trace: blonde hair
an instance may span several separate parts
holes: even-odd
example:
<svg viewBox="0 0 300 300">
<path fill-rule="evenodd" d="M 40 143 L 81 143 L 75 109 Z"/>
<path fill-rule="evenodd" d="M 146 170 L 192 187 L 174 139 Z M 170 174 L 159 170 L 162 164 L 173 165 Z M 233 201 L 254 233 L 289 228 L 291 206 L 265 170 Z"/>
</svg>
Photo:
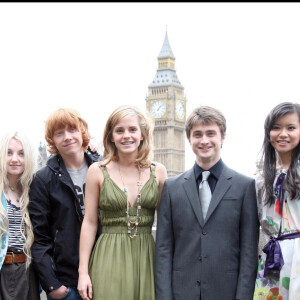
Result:
<svg viewBox="0 0 300 300">
<path fill-rule="evenodd" d="M 64 128 L 68 126 L 75 128 L 81 132 L 83 142 L 82 146 L 85 152 L 87 148 L 90 140 L 90 135 L 88 129 L 88 125 L 86 121 L 82 118 L 79 112 L 73 109 L 65 108 L 60 108 L 51 114 L 46 121 L 45 128 L 45 138 L 47 142 L 48 146 L 48 150 L 51 154 L 55 155 L 59 153 L 57 149 L 53 140 L 53 136 L 55 131 L 59 129 Z"/>
<path fill-rule="evenodd" d="M 24 171 L 20 177 L 19 182 L 22 188 L 22 193 L 20 198 L 21 214 L 22 212 L 21 230 L 23 237 L 25 241 L 24 246 L 24 252 L 27 257 L 26 266 L 29 266 L 31 259 L 31 247 L 34 241 L 34 237 L 31 223 L 28 211 L 29 197 L 30 185 L 32 181 L 34 173 L 36 169 L 36 164 L 35 153 L 30 142 L 27 137 L 22 134 L 18 132 L 12 132 L 14 133 L 9 133 L 4 136 L 3 137 L 0 143 L 0 193 L 1 197 L 4 192 L 5 188 L 7 188 L 9 184 L 7 176 L 7 160 L 8 148 L 9 142 L 13 139 L 17 140 L 22 144 L 24 153 Z M 8 232 L 9 223 L 8 221 L 7 214 L 1 200 L 0 209 L 0 245 L 1 247 L 2 239 L 3 235 Z M 22 232 L 22 227 L 24 229 Z"/>
<path fill-rule="evenodd" d="M 137 107 L 125 105 L 124 106 L 120 106 L 112 112 L 107 121 L 105 127 L 103 136 L 104 156 L 104 161 L 101 165 L 107 165 L 111 161 L 118 161 L 118 151 L 115 145 L 112 141 L 112 137 L 113 131 L 115 127 L 122 118 L 129 116 L 135 116 L 139 119 L 139 124 L 143 138 L 139 146 L 138 151 L 138 156 L 136 159 L 135 163 L 141 167 L 148 167 L 152 164 L 149 158 L 152 146 L 152 125 L 150 119 L 143 114 Z"/>
</svg>

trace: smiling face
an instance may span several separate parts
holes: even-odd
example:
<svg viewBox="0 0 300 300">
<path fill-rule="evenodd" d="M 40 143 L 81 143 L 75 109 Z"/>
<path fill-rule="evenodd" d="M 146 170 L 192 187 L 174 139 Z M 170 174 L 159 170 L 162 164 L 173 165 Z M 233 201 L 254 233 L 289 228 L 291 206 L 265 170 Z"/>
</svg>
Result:
<svg viewBox="0 0 300 300">
<path fill-rule="evenodd" d="M 221 132 L 219 126 L 215 123 L 210 123 L 206 124 L 199 122 L 191 128 L 190 134 L 189 141 L 193 151 L 195 153 L 197 162 L 201 167 L 205 167 L 206 170 L 211 167 L 218 162 L 221 156 L 221 147 L 225 137 L 222 137 Z"/>
<path fill-rule="evenodd" d="M 24 153 L 23 146 L 21 142 L 13 138 L 14 139 L 11 139 L 8 145 L 7 160 L 7 173 L 8 177 L 12 176 L 17 177 L 19 177 L 23 174 L 24 170 Z"/>
<path fill-rule="evenodd" d="M 279 156 L 292 158 L 291 157 L 293 149 L 298 146 L 300 139 L 300 123 L 298 115 L 295 113 L 291 113 L 283 116 L 279 118 L 275 121 L 273 126 L 270 131 L 270 142 L 277 152 Z"/>
<path fill-rule="evenodd" d="M 136 153 L 137 156 L 138 149 L 140 144 L 143 139 L 140 126 L 138 117 L 134 115 L 128 115 L 130 116 L 123 117 L 116 125 L 113 130 L 111 140 L 115 145 L 118 151 L 119 156 L 121 153 L 125 154 L 129 154 Z"/>
<path fill-rule="evenodd" d="M 52 138 L 55 145 L 55 146 L 60 154 L 63 158 L 72 155 L 76 154 L 79 152 L 84 151 L 83 146 L 82 132 L 77 129 L 69 126 L 66 126 L 63 128 L 55 130 Z"/>
</svg>

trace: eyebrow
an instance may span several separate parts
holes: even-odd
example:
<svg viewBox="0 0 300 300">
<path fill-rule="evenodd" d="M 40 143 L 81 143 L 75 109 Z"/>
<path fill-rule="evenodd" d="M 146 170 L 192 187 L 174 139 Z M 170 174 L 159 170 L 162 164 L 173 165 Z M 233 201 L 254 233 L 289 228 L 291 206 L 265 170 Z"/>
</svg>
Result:
<svg viewBox="0 0 300 300">
<path fill-rule="evenodd" d="M 288 123 L 287 126 L 293 125 L 297 125 L 297 123 Z M 280 123 L 276 123 L 276 122 L 272 125 L 276 125 L 281 126 L 281 124 Z"/>
<path fill-rule="evenodd" d="M 200 130 L 196 130 L 192 132 L 194 133 L 201 133 L 214 132 L 218 132 L 214 129 L 209 129 L 204 131 Z"/>
<path fill-rule="evenodd" d="M 130 125 L 132 126 L 128 126 L 128 128 L 138 128 L 138 126 L 134 125 Z M 124 128 L 127 126 L 115 126 L 115 129 L 120 128 Z"/>
<path fill-rule="evenodd" d="M 22 151 L 23 153 L 24 151 L 23 147 L 22 149 L 16 151 L 18 152 Z M 12 149 L 10 148 L 8 148 L 7 151 L 12 151 Z"/>
</svg>

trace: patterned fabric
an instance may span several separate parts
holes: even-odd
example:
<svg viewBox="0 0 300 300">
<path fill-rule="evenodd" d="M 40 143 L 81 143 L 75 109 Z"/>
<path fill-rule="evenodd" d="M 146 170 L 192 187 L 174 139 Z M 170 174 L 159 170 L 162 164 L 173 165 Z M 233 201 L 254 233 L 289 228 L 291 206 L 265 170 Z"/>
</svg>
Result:
<svg viewBox="0 0 300 300">
<path fill-rule="evenodd" d="M 7 214 L 9 222 L 9 231 L 8 248 L 12 248 L 15 250 L 22 252 L 24 247 L 24 243 L 25 241 L 23 236 L 24 228 L 24 223 L 22 223 L 22 213 L 20 207 L 18 207 L 8 201 L 7 202 Z"/>
<path fill-rule="evenodd" d="M 7 252 L 8 244 L 8 235 L 7 233 L 2 236 L 0 252 L 0 271 L 1 269 Z M 3 193 L 2 194 L 1 199 L 3 207 L 5 208 L 5 211 L 7 211 L 7 206 L 5 197 Z"/>
<path fill-rule="evenodd" d="M 266 260 L 266 254 L 263 252 L 259 264 L 254 295 L 254 300 L 293 300 L 300 299 L 300 238 L 281 240 L 279 242 L 282 253 L 284 264 L 280 272 L 276 271 L 271 271 L 264 277 L 264 268 Z M 268 242 L 271 237 L 277 237 L 280 227 L 281 219 L 282 221 L 282 234 L 286 234 L 300 231 L 300 199 L 291 200 L 289 193 L 285 191 L 284 195 L 282 212 L 280 206 L 280 200 L 278 195 L 270 207 L 263 204 L 265 199 L 263 187 L 263 177 L 259 175 L 256 179 L 256 185 L 259 217 L 261 226 Z M 274 182 L 276 182 L 281 173 L 287 173 L 286 168 L 278 171 Z M 297 171 L 300 175 L 300 166 Z"/>
</svg>

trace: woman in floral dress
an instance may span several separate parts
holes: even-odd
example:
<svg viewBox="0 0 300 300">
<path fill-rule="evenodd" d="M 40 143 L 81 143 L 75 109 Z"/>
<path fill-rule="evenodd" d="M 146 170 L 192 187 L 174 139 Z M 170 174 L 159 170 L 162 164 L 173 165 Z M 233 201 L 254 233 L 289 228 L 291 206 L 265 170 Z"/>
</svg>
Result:
<svg viewBox="0 0 300 300">
<path fill-rule="evenodd" d="M 264 247 L 262 257 L 260 258 L 254 296 L 254 300 L 295 300 L 300 299 L 300 180 L 300 164 L 299 160 L 300 154 L 300 104 L 285 102 L 275 106 L 266 119 L 265 124 L 265 134 L 263 148 L 263 161 L 264 161 L 262 173 L 257 177 L 256 182 L 259 216 L 262 229 L 269 243 Z"/>
</svg>

